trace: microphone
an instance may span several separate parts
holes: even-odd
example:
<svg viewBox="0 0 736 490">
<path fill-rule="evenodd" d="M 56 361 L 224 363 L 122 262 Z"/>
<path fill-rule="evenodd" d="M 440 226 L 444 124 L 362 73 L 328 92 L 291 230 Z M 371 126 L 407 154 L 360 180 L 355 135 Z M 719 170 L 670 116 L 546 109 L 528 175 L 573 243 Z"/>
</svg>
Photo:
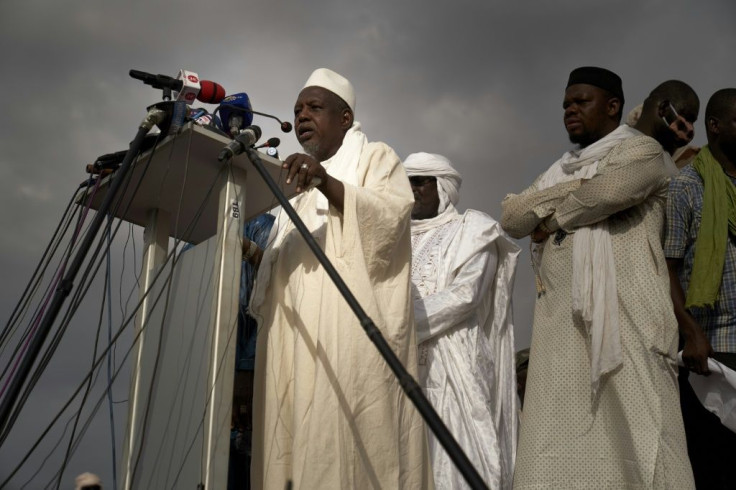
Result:
<svg viewBox="0 0 736 490">
<path fill-rule="evenodd" d="M 252 124 L 253 115 L 257 115 L 267 117 L 276 120 L 280 125 L 282 132 L 287 133 L 291 131 L 292 127 L 291 123 L 285 121 L 283 122 L 275 116 L 253 110 L 247 94 L 243 92 L 225 97 L 214 113 L 219 111 L 222 122 L 222 130 L 229 131 L 231 135 L 235 136 L 239 130 L 245 126 Z"/>
<path fill-rule="evenodd" d="M 266 154 L 269 156 L 278 160 L 279 158 L 279 156 L 278 151 L 276 147 L 267 147 L 266 150 Z"/>
<path fill-rule="evenodd" d="M 267 140 L 268 141 L 256 147 L 256 149 L 265 148 L 275 148 L 279 146 L 280 144 L 280 139 L 276 137 L 272 137 Z"/>
<path fill-rule="evenodd" d="M 221 85 L 211 81 L 205 80 L 200 80 L 196 73 L 181 69 L 176 79 L 165 75 L 154 75 L 146 72 L 135 70 L 130 70 L 129 75 L 133 78 L 140 80 L 154 88 L 164 90 L 164 98 L 170 97 L 170 92 L 174 91 L 178 92 L 177 100 L 185 100 L 189 105 L 196 99 L 205 103 L 219 103 L 225 96 L 226 91 Z"/>
<path fill-rule="evenodd" d="M 176 99 L 177 102 L 182 101 L 189 105 L 193 103 L 200 90 L 201 87 L 199 78 L 197 74 L 193 72 L 185 70 L 180 70 L 176 78 L 176 79 L 182 82 L 177 94 Z"/>
<path fill-rule="evenodd" d="M 261 135 L 261 129 L 255 125 L 250 125 L 237 135 L 232 142 L 231 142 L 219 153 L 218 160 L 221 162 L 234 156 L 242 153 L 245 149 L 254 145 Z"/>
<path fill-rule="evenodd" d="M 220 104 L 218 108 L 224 131 L 228 131 L 233 138 L 239 133 L 241 129 L 252 124 L 253 118 L 253 113 L 250 99 L 246 93 L 242 92 L 225 97 Z"/>
<path fill-rule="evenodd" d="M 226 94 L 224 87 L 217 83 L 207 80 L 200 80 L 201 87 L 196 99 L 204 103 L 215 104 L 219 103 L 225 98 Z"/>
</svg>

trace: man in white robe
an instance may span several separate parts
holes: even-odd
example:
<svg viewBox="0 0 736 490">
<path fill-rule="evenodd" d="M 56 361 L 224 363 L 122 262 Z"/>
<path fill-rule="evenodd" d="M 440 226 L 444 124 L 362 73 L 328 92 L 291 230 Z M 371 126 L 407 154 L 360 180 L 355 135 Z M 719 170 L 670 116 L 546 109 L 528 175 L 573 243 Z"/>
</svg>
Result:
<svg viewBox="0 0 736 490">
<path fill-rule="evenodd" d="M 284 212 L 276 220 L 266 249 L 261 251 L 244 244 L 245 255 L 260 264 L 251 304 L 252 314 L 258 321 L 254 397 L 252 488 L 282 490 L 290 480 L 294 489 L 416 489 L 432 487 L 423 421 L 355 316 Z M 284 161 L 287 182 L 297 178 L 297 191 L 302 191 L 291 203 L 357 299 L 409 372 L 416 377 L 416 346 L 410 292 L 410 240 L 409 219 L 413 198 L 403 167 L 394 151 L 383 143 L 369 143 L 354 118 L 355 96 L 349 80 L 325 68 L 314 71 L 299 95 L 294 109 L 296 136 L 307 154 L 293 154 Z"/>
<path fill-rule="evenodd" d="M 511 489 L 518 420 L 518 413 L 514 366 L 514 342 L 511 301 L 516 264 L 520 249 L 505 235 L 496 221 L 480 211 L 468 210 L 461 214 L 456 209 L 461 177 L 444 156 L 427 153 L 413 153 L 403 162 L 415 196 L 411 225 L 412 247 L 412 277 L 419 356 L 419 381 L 431 403 L 488 486 L 493 489 Z M 436 488 L 445 489 L 468 488 L 467 483 L 442 446 L 430 431 L 429 446 Z"/>
<path fill-rule="evenodd" d="M 691 119 L 697 114 L 692 89 L 679 81 L 666 82 L 650 95 L 636 129 L 619 125 L 624 98 L 620 77 L 607 70 L 587 66 L 571 72 L 563 103 L 565 125 L 571 141 L 581 146 L 566 153 L 521 194 L 507 196 L 503 202 L 502 227 L 515 239 L 529 235 L 537 243 L 536 270 L 539 289 L 536 305 L 523 416 L 515 465 L 514 488 L 518 490 L 619 489 L 693 489 L 692 473 L 687 456 L 676 378 L 677 327 L 670 298 L 668 273 L 662 249 L 664 214 L 668 177 L 676 170 L 670 157 L 663 149 L 674 151 L 683 136 L 669 103 Z"/>
</svg>

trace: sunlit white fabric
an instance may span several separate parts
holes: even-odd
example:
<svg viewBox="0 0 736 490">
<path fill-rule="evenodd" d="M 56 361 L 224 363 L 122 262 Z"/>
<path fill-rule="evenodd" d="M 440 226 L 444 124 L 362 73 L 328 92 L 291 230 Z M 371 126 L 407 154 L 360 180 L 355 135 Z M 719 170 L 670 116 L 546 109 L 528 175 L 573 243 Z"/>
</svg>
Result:
<svg viewBox="0 0 736 490">
<path fill-rule="evenodd" d="M 261 490 L 282 490 L 290 479 L 295 489 L 431 488 L 425 428 L 420 415 L 340 294 L 289 219 L 280 214 L 271 233 L 272 245 L 264 252 L 251 302 L 259 327 L 255 360 L 252 486 Z M 408 180 L 395 152 L 383 143 L 364 143 L 359 153 L 342 155 L 342 148 L 326 166 L 331 176 L 342 175 L 345 194 L 342 214 L 333 206 L 321 209 L 322 194 L 314 188 L 293 199 L 294 207 L 366 313 L 372 319 L 401 362 L 414 377 L 417 373 L 416 346 L 410 295 L 410 254 L 409 217 L 413 200 Z M 342 164 L 354 167 L 353 175 L 347 175 Z M 353 147 L 349 134 L 343 146 Z"/>
<path fill-rule="evenodd" d="M 511 488 L 517 432 L 518 414 L 514 364 L 514 343 L 511 306 L 511 296 L 519 248 L 504 235 L 498 223 L 479 211 L 469 210 L 460 215 L 451 204 L 443 213 L 433 219 L 412 221 L 412 276 L 419 355 L 420 382 L 428 398 L 490 488 Z M 430 434 L 430 450 L 436 487 L 444 489 L 469 488 L 438 441 Z"/>
</svg>

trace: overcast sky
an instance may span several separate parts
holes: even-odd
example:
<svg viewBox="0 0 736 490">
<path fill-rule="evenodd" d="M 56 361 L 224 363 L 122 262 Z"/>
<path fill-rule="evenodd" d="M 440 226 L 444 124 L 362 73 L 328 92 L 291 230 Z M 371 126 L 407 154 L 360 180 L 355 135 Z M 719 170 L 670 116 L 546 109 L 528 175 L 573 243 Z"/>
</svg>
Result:
<svg viewBox="0 0 736 490">
<path fill-rule="evenodd" d="M 386 141 L 402 157 L 419 150 L 446 154 L 464 176 L 459 208 L 476 208 L 500 219 L 500 201 L 506 193 L 520 191 L 570 147 L 562 122 L 562 97 L 569 70 L 582 65 L 599 65 L 617 72 L 623 78 L 627 113 L 658 83 L 673 78 L 688 82 L 702 98 L 695 142 L 703 145 L 702 112 L 708 97 L 719 88 L 736 86 L 736 32 L 736 1 L 726 0 L 692 2 L 687 0 L 551 1 L 367 1 L 359 3 L 334 0 L 246 2 L 238 1 L 99 1 L 3 0 L 0 4 L 0 44 L 4 52 L 0 74 L 3 114 L 0 123 L 0 218 L 5 228 L 0 239 L 0 270 L 4 271 L 0 294 L 0 311 L 4 324 L 35 267 L 74 188 L 87 177 L 83 168 L 100 154 L 125 149 L 148 105 L 160 99 L 160 93 L 127 76 L 130 68 L 173 76 L 183 68 L 222 84 L 229 93 L 247 91 L 255 108 L 290 120 L 294 99 L 312 69 L 325 66 L 350 78 L 357 92 L 356 115 L 369 139 Z M 73 323 L 55 361 L 5 446 L 0 449 L 0 480 L 11 471 L 65 399 L 79 383 L 90 360 L 82 354 L 94 340 L 98 302 L 89 307 L 89 316 Z M 112 467 L 106 409 L 102 409 L 92 435 L 84 441 L 67 472 L 62 487 L 70 488 L 75 474 L 87 470 L 99 473 L 110 487 Z M 523 240 L 514 298 L 517 348 L 529 346 L 534 296 L 527 240 Z M 282 136 L 282 157 L 298 149 L 293 135 L 283 135 L 269 119 L 256 120 L 267 136 Z M 49 463 L 29 489 L 45 483 L 58 468 Z M 41 454 L 11 487 L 16 489 L 40 466 Z M 126 404 L 116 405 L 117 425 L 124 424 Z M 127 260 L 125 274 L 132 274 L 132 262 Z"/>
</svg>

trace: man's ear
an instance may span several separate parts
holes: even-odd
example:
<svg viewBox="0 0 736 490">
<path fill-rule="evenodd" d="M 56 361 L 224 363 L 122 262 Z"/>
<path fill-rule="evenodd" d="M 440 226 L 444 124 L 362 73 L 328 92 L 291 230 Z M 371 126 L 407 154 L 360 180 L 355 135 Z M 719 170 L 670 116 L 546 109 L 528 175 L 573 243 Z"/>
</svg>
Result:
<svg viewBox="0 0 736 490">
<path fill-rule="evenodd" d="M 615 97 L 613 97 L 608 99 L 608 110 L 607 112 L 609 116 L 614 116 L 618 114 L 621 110 L 621 100 Z"/>
<path fill-rule="evenodd" d="M 707 118 L 706 122 L 706 126 L 707 132 L 713 134 L 718 135 L 720 132 L 719 125 L 719 121 L 717 118 L 710 116 L 712 117 Z"/>
<path fill-rule="evenodd" d="M 346 130 L 352 127 L 354 120 L 354 116 L 352 112 L 349 108 L 347 108 L 343 111 L 342 116 L 342 122 L 341 124 L 342 128 Z"/>
</svg>

